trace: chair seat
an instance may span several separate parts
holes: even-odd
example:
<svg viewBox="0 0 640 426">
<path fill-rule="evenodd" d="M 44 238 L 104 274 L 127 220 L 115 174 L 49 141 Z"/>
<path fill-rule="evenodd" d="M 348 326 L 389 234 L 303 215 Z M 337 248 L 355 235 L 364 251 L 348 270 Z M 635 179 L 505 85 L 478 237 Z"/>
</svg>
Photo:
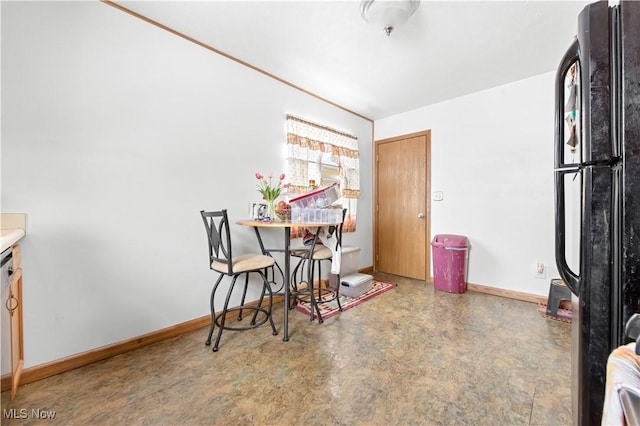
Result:
<svg viewBox="0 0 640 426">
<path fill-rule="evenodd" d="M 314 250 L 312 257 L 313 260 L 327 260 L 332 258 L 332 253 L 330 249 L 323 245 L 315 245 Z M 291 249 L 291 255 L 297 257 L 306 257 L 308 253 L 309 249 L 308 247 L 297 247 Z"/>
<path fill-rule="evenodd" d="M 243 254 L 245 255 L 234 256 L 232 260 L 232 265 L 234 273 L 237 274 L 249 271 L 258 270 L 274 265 L 275 261 L 272 257 L 258 254 Z M 221 262 L 213 261 L 211 265 L 212 269 L 222 273 L 228 273 L 228 264 Z"/>
</svg>

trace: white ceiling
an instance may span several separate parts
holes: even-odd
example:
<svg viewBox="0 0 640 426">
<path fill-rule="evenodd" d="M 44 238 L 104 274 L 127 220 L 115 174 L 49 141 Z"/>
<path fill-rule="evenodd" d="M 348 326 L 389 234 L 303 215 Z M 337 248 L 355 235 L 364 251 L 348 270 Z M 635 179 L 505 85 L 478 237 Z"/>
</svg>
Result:
<svg viewBox="0 0 640 426">
<path fill-rule="evenodd" d="M 448 99 L 554 70 L 576 32 L 577 16 L 588 1 L 423 1 L 417 11 L 404 26 L 395 30 L 388 38 L 380 28 L 373 28 L 360 17 L 359 1 L 116 1 L 118 4 L 327 100 L 365 117 L 375 120 Z"/>
</svg>

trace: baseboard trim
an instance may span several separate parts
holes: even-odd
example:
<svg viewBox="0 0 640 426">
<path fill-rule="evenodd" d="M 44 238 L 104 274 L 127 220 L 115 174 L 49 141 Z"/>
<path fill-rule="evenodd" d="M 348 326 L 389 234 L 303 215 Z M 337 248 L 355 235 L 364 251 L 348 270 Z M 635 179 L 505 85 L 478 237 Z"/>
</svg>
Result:
<svg viewBox="0 0 640 426">
<path fill-rule="evenodd" d="M 21 385 L 30 383 L 103 360 L 168 339 L 176 337 L 186 333 L 206 326 L 210 324 L 211 318 L 210 314 L 206 316 L 153 332 L 109 345 L 101 347 L 68 357 L 25 369 L 23 370 L 20 382 Z M 1 390 L 4 391 L 11 389 L 11 378 L 9 374 L 2 377 L 1 382 Z"/>
<path fill-rule="evenodd" d="M 536 303 L 547 303 L 547 298 L 543 296 L 536 295 L 527 293 L 510 290 L 503 289 L 470 283 L 467 283 L 467 289 L 471 291 L 493 295 L 501 297 L 509 298 L 527 302 Z"/>
<path fill-rule="evenodd" d="M 211 322 L 211 315 L 205 316 L 136 337 L 91 350 L 47 363 L 24 369 L 20 379 L 20 385 L 31 383 L 106 359 L 156 343 L 182 335 L 195 330 L 209 326 Z M 1 391 L 11 390 L 11 375 L 7 374 L 1 377 Z M 273 300 L 274 304 L 284 300 L 284 296 L 274 296 Z M 237 315 L 234 311 L 228 315 Z"/>
<path fill-rule="evenodd" d="M 106 359 L 181 335 L 210 325 L 211 317 L 207 315 L 195 319 L 129 339 L 111 344 L 68 357 L 32 367 L 23 370 L 20 382 L 21 385 L 31 383 Z M 467 283 L 467 290 L 534 303 L 547 303 L 547 298 L 542 296 L 470 283 Z M 11 376 L 8 374 L 1 377 L 1 388 L 3 392 L 11 389 Z M 358 270 L 362 273 L 373 273 L 373 267 Z M 276 296 L 272 302 L 276 303 L 284 300 L 283 296 Z"/>
</svg>

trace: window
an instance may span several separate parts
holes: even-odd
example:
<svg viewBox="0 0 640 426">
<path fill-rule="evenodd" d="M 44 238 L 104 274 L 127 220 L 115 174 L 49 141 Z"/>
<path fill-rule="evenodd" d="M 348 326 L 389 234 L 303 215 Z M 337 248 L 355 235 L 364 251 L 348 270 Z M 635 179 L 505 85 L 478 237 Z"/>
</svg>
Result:
<svg viewBox="0 0 640 426">
<path fill-rule="evenodd" d="M 354 232 L 356 228 L 356 206 L 360 193 L 359 156 L 357 137 L 346 133 L 287 114 L 287 175 L 291 184 L 290 191 L 296 193 L 303 193 L 308 191 L 309 181 L 314 181 L 318 185 L 322 186 L 337 182 L 340 186 L 342 197 L 339 201 L 347 210 L 343 232 Z"/>
</svg>

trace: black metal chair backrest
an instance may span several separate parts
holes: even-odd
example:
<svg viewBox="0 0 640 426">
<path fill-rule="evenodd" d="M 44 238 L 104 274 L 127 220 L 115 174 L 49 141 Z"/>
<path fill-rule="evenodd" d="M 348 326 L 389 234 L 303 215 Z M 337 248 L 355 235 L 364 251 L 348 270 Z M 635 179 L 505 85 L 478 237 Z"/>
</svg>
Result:
<svg viewBox="0 0 640 426">
<path fill-rule="evenodd" d="M 208 239 L 209 253 L 209 266 L 212 270 L 212 264 L 214 261 L 228 265 L 228 274 L 233 276 L 232 253 L 231 238 L 227 213 L 226 209 L 219 211 L 201 212 Z"/>
</svg>

